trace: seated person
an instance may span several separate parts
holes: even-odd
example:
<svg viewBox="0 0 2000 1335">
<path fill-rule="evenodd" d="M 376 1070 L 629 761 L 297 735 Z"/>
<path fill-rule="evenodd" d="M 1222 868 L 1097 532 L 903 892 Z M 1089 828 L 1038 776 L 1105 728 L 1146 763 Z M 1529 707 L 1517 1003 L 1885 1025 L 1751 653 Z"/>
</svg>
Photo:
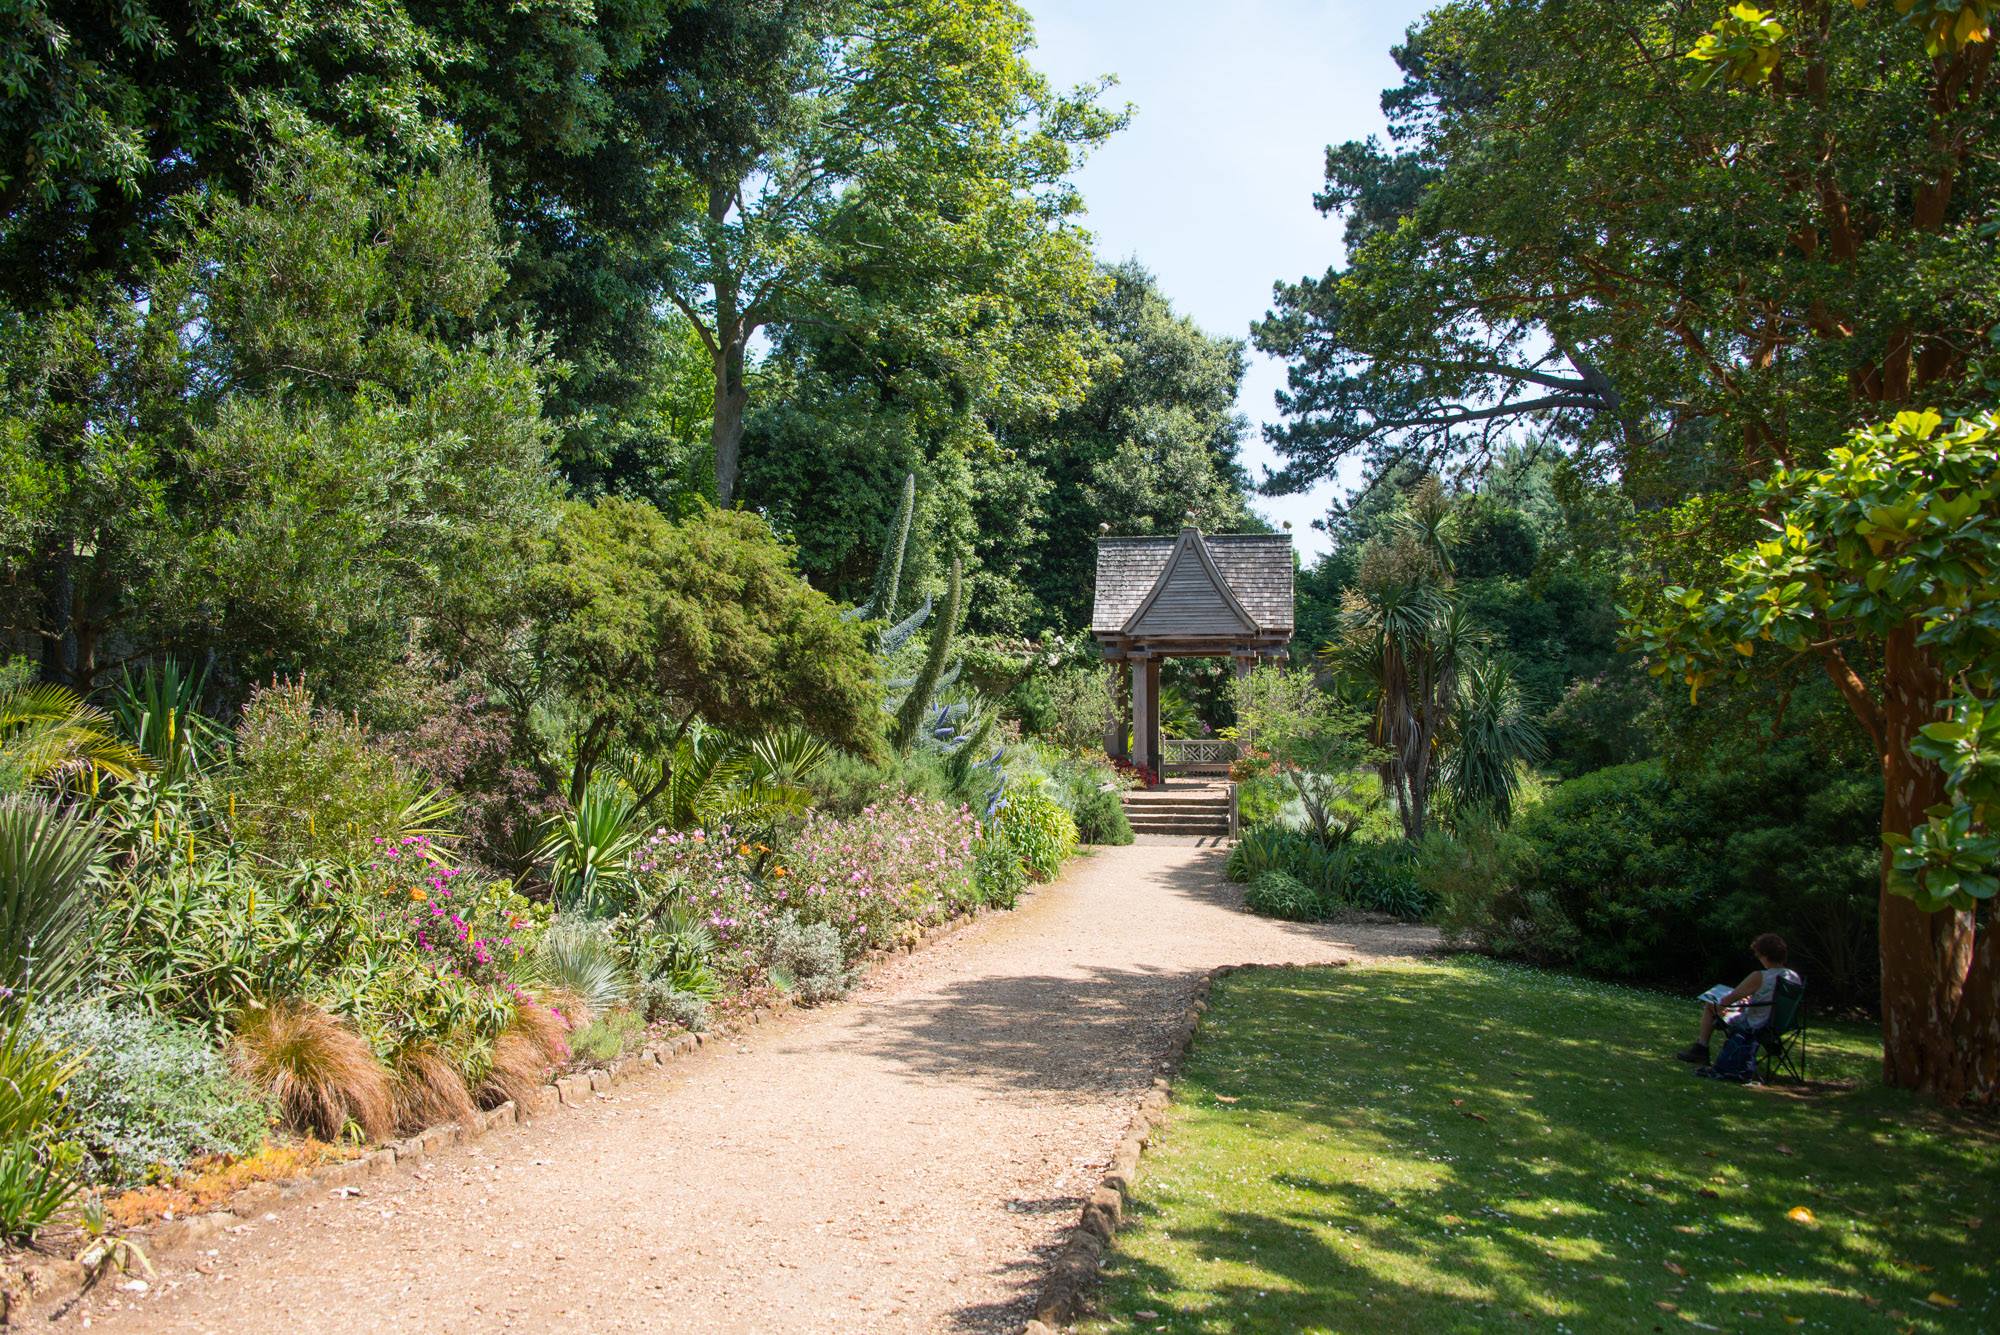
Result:
<svg viewBox="0 0 2000 1335">
<path fill-rule="evenodd" d="M 1703 1066 L 1710 1064 L 1710 1039 L 1719 1023 L 1730 1032 L 1752 1033 L 1770 1023 L 1776 989 L 1781 979 L 1799 983 L 1798 975 L 1787 967 L 1788 949 L 1784 940 L 1772 932 L 1759 935 L 1749 947 L 1761 965 L 1732 990 L 1720 984 L 1703 995 L 1704 1004 L 1698 1040 L 1675 1055 L 1681 1060 Z"/>
</svg>

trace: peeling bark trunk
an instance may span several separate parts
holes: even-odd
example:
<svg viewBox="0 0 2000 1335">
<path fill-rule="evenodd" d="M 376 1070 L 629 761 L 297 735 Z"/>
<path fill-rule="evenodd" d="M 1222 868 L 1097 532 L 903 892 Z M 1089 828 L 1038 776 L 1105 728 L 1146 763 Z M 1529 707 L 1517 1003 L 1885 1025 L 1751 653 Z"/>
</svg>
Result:
<svg viewBox="0 0 2000 1335">
<path fill-rule="evenodd" d="M 1889 891 L 1890 851 L 1884 848 L 1879 906 L 1884 1077 L 1889 1085 L 1921 1091 L 1948 1103 L 1992 1103 L 2000 1092 L 2000 929 L 1990 906 L 1979 912 L 1922 912 L 1912 900 Z M 1927 809 L 1948 799 L 1942 770 L 1912 754 L 1909 747 L 1923 725 L 1935 720 L 1944 684 L 1928 653 L 1916 644 L 1916 626 L 1906 624 L 1885 643 L 1882 757 L 1884 782 L 1883 832 L 1906 834 L 1924 821 Z"/>
</svg>

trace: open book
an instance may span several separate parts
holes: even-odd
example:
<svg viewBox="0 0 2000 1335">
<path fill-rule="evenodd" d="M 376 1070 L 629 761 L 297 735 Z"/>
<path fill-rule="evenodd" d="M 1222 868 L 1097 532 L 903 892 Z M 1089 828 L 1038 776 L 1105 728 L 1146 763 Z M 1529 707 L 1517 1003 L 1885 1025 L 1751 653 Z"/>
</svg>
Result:
<svg viewBox="0 0 2000 1335">
<path fill-rule="evenodd" d="M 1734 990 L 1731 986 L 1724 984 L 1717 984 L 1700 994 L 1696 999 L 1704 1002 L 1720 1004 Z"/>
</svg>

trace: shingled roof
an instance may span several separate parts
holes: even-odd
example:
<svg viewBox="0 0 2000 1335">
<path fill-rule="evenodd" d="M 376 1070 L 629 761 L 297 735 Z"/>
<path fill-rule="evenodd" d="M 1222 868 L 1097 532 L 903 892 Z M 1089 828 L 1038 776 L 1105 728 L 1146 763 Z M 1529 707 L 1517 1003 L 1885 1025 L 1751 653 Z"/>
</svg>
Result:
<svg viewBox="0 0 2000 1335">
<path fill-rule="evenodd" d="M 1100 635 L 1170 635 L 1289 634 L 1294 628 L 1293 558 L 1289 536 L 1256 534 L 1204 535 L 1191 527 L 1174 536 L 1099 538 L 1092 631 Z M 1222 581 L 1218 589 L 1210 571 Z"/>
</svg>

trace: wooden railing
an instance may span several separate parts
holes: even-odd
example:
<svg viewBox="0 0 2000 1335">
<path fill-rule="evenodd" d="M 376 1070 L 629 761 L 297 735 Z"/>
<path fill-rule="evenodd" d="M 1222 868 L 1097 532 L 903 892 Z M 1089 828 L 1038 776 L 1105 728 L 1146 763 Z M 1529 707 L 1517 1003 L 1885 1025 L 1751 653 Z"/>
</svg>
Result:
<svg viewBox="0 0 2000 1335">
<path fill-rule="evenodd" d="M 1220 738 L 1162 738 L 1163 770 L 1168 773 L 1202 770 L 1213 771 L 1225 770 L 1240 757 L 1239 745 L 1235 740 Z"/>
</svg>

